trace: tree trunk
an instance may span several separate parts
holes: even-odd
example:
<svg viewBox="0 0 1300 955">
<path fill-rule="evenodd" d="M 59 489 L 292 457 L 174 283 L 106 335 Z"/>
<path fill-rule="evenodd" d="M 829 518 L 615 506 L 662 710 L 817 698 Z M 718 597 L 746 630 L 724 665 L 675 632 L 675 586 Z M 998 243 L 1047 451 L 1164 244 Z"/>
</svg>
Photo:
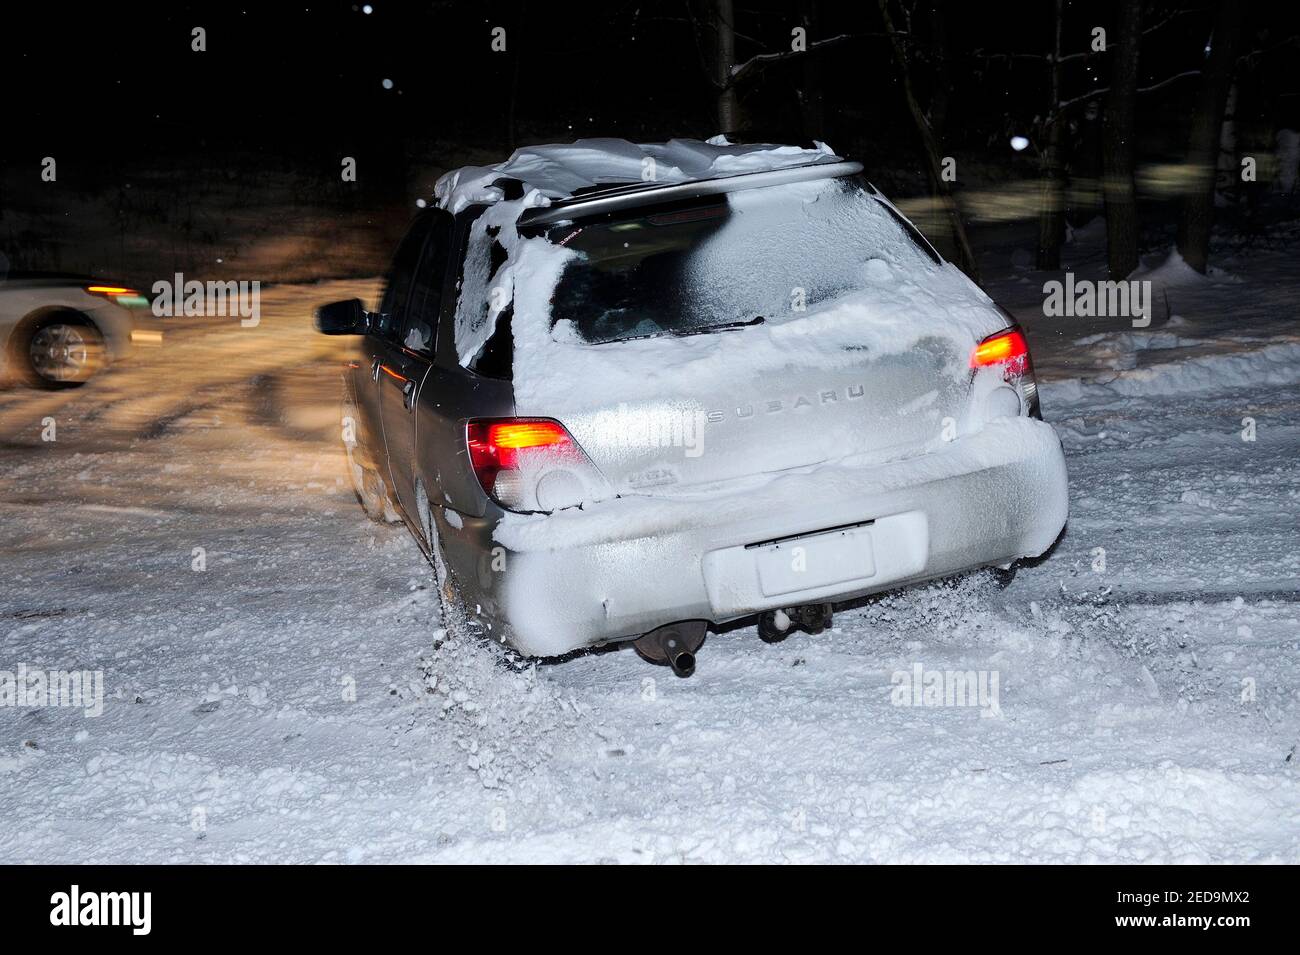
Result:
<svg viewBox="0 0 1300 955">
<path fill-rule="evenodd" d="M 896 32 L 888 10 L 888 0 L 878 0 L 885 31 L 889 38 L 907 105 L 919 135 L 927 165 L 927 172 L 933 195 L 939 199 L 948 220 L 957 254 L 957 265 L 974 280 L 978 282 L 978 266 L 968 238 L 960 212 L 953 197 L 950 186 L 942 177 L 942 158 L 932 129 L 916 99 L 911 81 L 908 58 L 901 39 Z"/>
<path fill-rule="evenodd" d="M 947 45 L 944 16 L 942 7 L 944 0 L 935 0 L 930 10 L 931 41 L 930 53 L 934 66 L 931 77 L 931 94 L 929 99 L 927 118 L 935 138 L 937 151 L 942 155 L 946 154 L 945 134 L 951 82 L 948 68 Z M 945 214 L 945 207 L 939 193 L 932 195 L 932 216 L 939 218 Z"/>
<path fill-rule="evenodd" d="M 808 140 L 825 141 L 825 125 L 821 54 L 810 51 L 802 55 L 803 77 L 800 101 L 802 117 L 803 134 Z M 819 0 L 802 0 L 801 24 L 806 34 L 806 41 L 810 44 L 818 38 L 819 10 Z"/>
<path fill-rule="evenodd" d="M 1046 141 L 1041 156 L 1042 178 L 1040 197 L 1039 234 L 1036 265 L 1039 270 L 1056 270 L 1060 268 L 1065 223 L 1064 210 L 1064 171 L 1062 159 L 1063 123 L 1057 112 L 1061 101 L 1063 0 L 1055 0 L 1053 54 L 1051 60 L 1050 87 L 1051 99 L 1046 121 Z"/>
<path fill-rule="evenodd" d="M 951 85 L 948 44 L 944 14 L 945 0 L 935 0 L 930 12 L 931 34 L 931 55 L 934 61 L 933 88 L 929 106 L 929 122 L 940 145 L 944 144 Z"/>
<path fill-rule="evenodd" d="M 1136 100 L 1142 13 L 1142 0 L 1124 0 L 1120 10 L 1115 42 L 1112 46 L 1112 73 L 1110 91 L 1105 106 L 1103 152 L 1103 186 L 1107 234 L 1109 278 L 1116 281 L 1124 279 L 1138 267 L 1138 228 L 1134 173 Z"/>
<path fill-rule="evenodd" d="M 741 126 L 737 92 L 732 79 L 732 69 L 735 65 L 734 0 L 713 0 L 713 20 L 714 42 L 713 58 L 714 78 L 718 88 L 717 112 L 720 131 L 725 135 L 737 131 Z"/>
<path fill-rule="evenodd" d="M 1178 230 L 1177 248 L 1184 260 L 1198 272 L 1205 273 L 1208 263 L 1210 232 L 1213 220 L 1215 177 L 1221 127 L 1236 60 L 1236 53 L 1246 0 L 1222 0 L 1216 19 L 1210 51 L 1203 74 L 1200 102 L 1192 123 L 1189 139 L 1187 164 L 1189 179 Z"/>
<path fill-rule="evenodd" d="M 1240 176 L 1241 169 L 1238 158 L 1236 124 L 1237 103 L 1239 86 L 1235 81 L 1230 86 L 1226 102 L 1219 140 L 1219 151 L 1215 178 L 1217 195 L 1234 204 L 1240 201 L 1243 190 L 1243 185 Z"/>
<path fill-rule="evenodd" d="M 513 56 L 512 71 L 507 113 L 507 142 L 509 149 L 513 152 L 516 147 L 517 140 L 516 129 L 516 111 L 518 98 L 519 82 L 521 72 L 523 43 L 513 47 Z M 527 11 L 527 3 L 522 3 L 518 25 L 514 33 L 516 37 L 525 35 Z"/>
</svg>

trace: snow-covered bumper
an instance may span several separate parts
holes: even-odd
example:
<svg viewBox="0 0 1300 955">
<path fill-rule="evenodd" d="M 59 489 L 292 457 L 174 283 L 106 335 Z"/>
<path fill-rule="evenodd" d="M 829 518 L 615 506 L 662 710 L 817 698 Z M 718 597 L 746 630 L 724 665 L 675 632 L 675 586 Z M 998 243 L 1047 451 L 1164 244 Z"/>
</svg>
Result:
<svg viewBox="0 0 1300 955">
<path fill-rule="evenodd" d="M 638 636 L 662 624 L 688 619 L 729 620 L 771 608 L 851 598 L 950 573 L 1043 553 L 1057 537 L 1067 518 L 1067 478 L 1060 442 L 1050 426 L 1040 421 L 1024 418 L 999 421 L 930 453 L 882 465 L 840 463 L 777 476 L 698 496 L 627 497 L 547 515 L 507 515 L 493 530 L 496 573 L 473 573 L 511 643 L 527 655 L 551 656 L 590 644 Z M 455 537 L 477 536 L 487 529 L 466 524 Z M 488 566 L 480 545 L 479 570 Z"/>
</svg>

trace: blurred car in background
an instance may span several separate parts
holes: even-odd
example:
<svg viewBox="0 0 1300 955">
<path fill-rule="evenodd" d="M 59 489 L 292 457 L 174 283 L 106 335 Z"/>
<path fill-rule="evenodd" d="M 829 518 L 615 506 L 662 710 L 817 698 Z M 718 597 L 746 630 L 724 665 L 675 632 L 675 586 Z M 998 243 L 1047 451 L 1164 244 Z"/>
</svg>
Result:
<svg viewBox="0 0 1300 955">
<path fill-rule="evenodd" d="M 136 331 L 131 310 L 149 305 L 143 294 L 125 285 L 72 274 L 20 272 L 0 276 L 0 377 L 47 389 L 67 388 L 82 385 L 106 366 L 127 356 L 139 337 L 155 343 L 161 338 L 158 331 Z"/>
</svg>

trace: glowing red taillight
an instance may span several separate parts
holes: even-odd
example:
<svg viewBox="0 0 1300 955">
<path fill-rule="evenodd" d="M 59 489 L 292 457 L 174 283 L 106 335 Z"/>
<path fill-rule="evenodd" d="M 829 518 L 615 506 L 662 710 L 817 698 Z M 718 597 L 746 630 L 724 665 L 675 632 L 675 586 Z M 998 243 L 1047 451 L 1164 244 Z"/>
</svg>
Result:
<svg viewBox="0 0 1300 955">
<path fill-rule="evenodd" d="M 977 372 L 983 368 L 1001 368 L 1003 380 L 1018 388 L 1031 417 L 1041 418 L 1037 385 L 1027 342 L 1023 333 L 1018 327 L 1013 326 L 984 339 L 973 350 L 970 361 L 971 367 Z"/>
<path fill-rule="evenodd" d="M 585 460 L 585 456 L 563 425 L 552 419 L 530 418 L 512 418 L 491 420 L 472 420 L 467 424 L 466 439 L 472 467 L 484 491 L 499 502 L 503 502 L 498 482 L 505 474 L 519 470 L 521 453 L 533 451 Z"/>
<path fill-rule="evenodd" d="M 975 369 L 997 365 L 1010 365 L 1014 370 L 1017 365 L 1022 369 L 1027 364 L 1029 353 L 1028 346 L 1023 334 L 1018 328 L 1012 328 L 996 334 L 980 342 L 973 351 L 971 358 L 971 366 Z"/>
</svg>

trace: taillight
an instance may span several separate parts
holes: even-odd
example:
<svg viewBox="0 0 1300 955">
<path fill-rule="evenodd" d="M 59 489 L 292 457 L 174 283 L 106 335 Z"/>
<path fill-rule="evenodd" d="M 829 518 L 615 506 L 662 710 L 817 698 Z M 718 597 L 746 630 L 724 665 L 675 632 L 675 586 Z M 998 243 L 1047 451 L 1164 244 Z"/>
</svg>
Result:
<svg viewBox="0 0 1300 955">
<path fill-rule="evenodd" d="M 466 439 L 471 465 L 484 492 L 504 507 L 514 510 L 551 510 L 580 503 L 587 495 L 595 469 L 584 452 L 560 422 L 543 418 L 510 418 L 506 419 L 472 420 L 467 424 Z"/>
<path fill-rule="evenodd" d="M 971 367 L 978 368 L 1000 365 L 1008 365 L 1008 371 L 1014 374 L 1022 370 L 1029 360 L 1028 346 L 1023 334 L 1018 328 L 1012 328 L 985 339 L 977 345 L 971 356 Z"/>
<path fill-rule="evenodd" d="M 87 293 L 109 299 L 120 305 L 127 307 L 142 307 L 148 305 L 148 300 L 139 292 L 128 287 L 112 285 L 89 285 L 84 288 Z"/>
<path fill-rule="evenodd" d="M 1027 341 L 1022 331 L 1014 326 L 984 339 L 973 350 L 970 361 L 971 367 L 977 371 L 983 368 L 1002 368 L 1004 381 L 1019 384 L 1025 406 L 1033 417 L 1040 417 L 1037 388 Z"/>
</svg>

